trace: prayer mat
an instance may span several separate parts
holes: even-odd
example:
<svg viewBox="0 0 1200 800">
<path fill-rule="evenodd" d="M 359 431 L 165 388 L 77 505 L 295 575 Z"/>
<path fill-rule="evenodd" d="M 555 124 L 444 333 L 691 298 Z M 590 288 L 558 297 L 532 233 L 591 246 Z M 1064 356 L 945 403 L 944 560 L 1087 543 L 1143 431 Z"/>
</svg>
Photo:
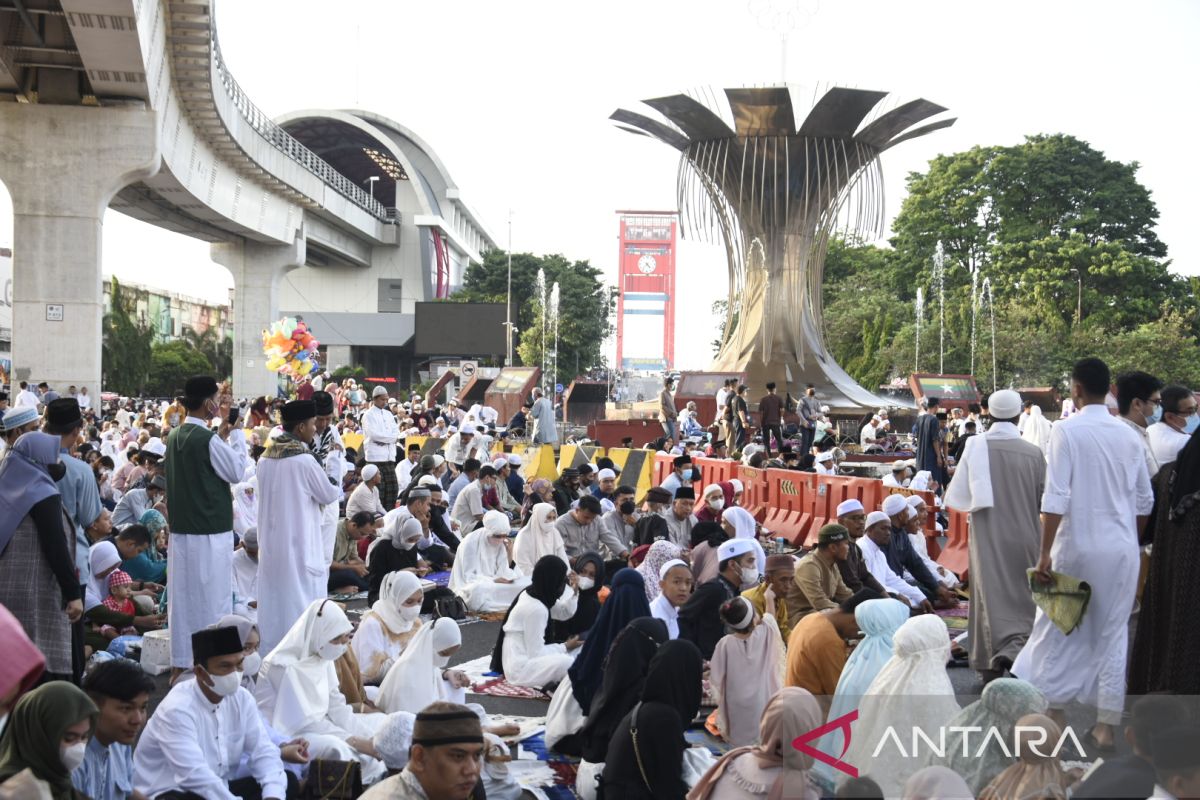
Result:
<svg viewBox="0 0 1200 800">
<path fill-rule="evenodd" d="M 693 727 L 685 732 L 685 739 L 689 745 L 703 746 L 710 750 L 715 756 L 719 757 L 733 748 L 730 744 L 715 736 L 703 728 L 697 728 Z"/>
<path fill-rule="evenodd" d="M 471 682 L 468 693 L 522 699 L 549 700 L 549 695 L 542 691 L 531 687 L 516 686 L 507 682 L 501 675 L 490 671 L 490 654 L 465 663 L 451 666 L 466 673 Z"/>
<path fill-rule="evenodd" d="M 553 784 L 540 787 L 551 800 L 566 800 L 576 797 L 574 790 L 578 769 L 578 760 L 549 751 L 545 744 L 544 733 L 539 733 L 522 740 L 519 744 L 522 749 L 535 755 L 539 761 L 546 762 L 556 775 Z"/>
<path fill-rule="evenodd" d="M 423 580 L 429 581 L 440 587 L 447 587 L 450 579 L 451 571 L 438 572 L 430 573 L 424 576 Z"/>
</svg>

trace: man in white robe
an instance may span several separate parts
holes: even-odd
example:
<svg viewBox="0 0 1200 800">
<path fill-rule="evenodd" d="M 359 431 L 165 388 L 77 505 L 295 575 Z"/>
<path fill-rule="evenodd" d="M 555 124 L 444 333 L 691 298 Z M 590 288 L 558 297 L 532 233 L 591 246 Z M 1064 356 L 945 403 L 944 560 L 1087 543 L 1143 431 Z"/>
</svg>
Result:
<svg viewBox="0 0 1200 800">
<path fill-rule="evenodd" d="M 400 435 L 400 429 L 394 413 L 388 406 L 389 397 L 386 388 L 378 385 L 372 392 L 372 405 L 364 411 L 361 417 L 361 426 L 364 439 L 362 446 L 364 460 L 378 467 L 381 477 L 380 497 L 385 509 L 389 510 L 394 506 L 399 489 L 395 467 L 396 457 L 396 442 Z"/>
<path fill-rule="evenodd" d="M 259 625 L 262 651 L 268 652 L 275 647 L 312 601 L 326 596 L 329 570 L 323 533 L 321 505 L 337 502 L 340 490 L 330 483 L 324 470 L 308 446 L 315 433 L 317 415 L 315 402 L 298 400 L 285 404 L 282 413 L 284 433 L 273 439 L 260 458 L 257 475 L 259 484 Z"/>
<path fill-rule="evenodd" d="M 272 800 L 283 800 L 287 794 L 287 780 L 279 749 L 270 738 L 251 693 L 241 686 L 243 647 L 236 627 L 226 627 L 196 632 L 190 639 L 195 660 L 195 680 L 178 682 L 161 702 L 148 722 L 134 754 L 133 789 L 149 799 L 173 791 L 190 793 L 211 800 L 231 800 L 252 795 Z M 251 778 L 234 779 L 244 755 Z"/>
<path fill-rule="evenodd" d="M 321 527 L 325 549 L 327 565 L 331 562 L 335 545 L 340 501 L 342 497 L 342 479 L 347 468 L 344 455 L 344 446 L 336 426 L 333 422 L 334 404 L 332 395 L 322 391 L 315 391 L 311 398 L 316 406 L 315 432 L 309 447 L 317 458 L 329 480 L 338 490 L 336 499 L 322 506 L 321 511 L 322 518 Z"/>
<path fill-rule="evenodd" d="M 242 547 L 234 552 L 232 561 L 235 598 L 234 613 L 245 617 L 253 622 L 257 622 L 258 570 L 258 535 L 256 527 L 250 527 L 242 536 Z"/>
<path fill-rule="evenodd" d="M 529 413 L 529 418 L 533 424 L 532 440 L 534 444 L 558 444 L 558 435 L 552 402 L 544 396 L 540 388 L 533 389 L 534 403 Z"/>
<path fill-rule="evenodd" d="M 1049 703 L 1051 716 L 1064 721 L 1063 707 L 1074 700 L 1099 708 L 1092 734 L 1100 747 L 1113 744 L 1113 725 L 1120 722 L 1125 698 L 1128 624 L 1135 598 L 1139 568 L 1138 540 L 1154 501 L 1139 437 L 1108 412 L 1105 399 L 1112 379 L 1106 363 L 1090 357 L 1074 364 L 1071 393 L 1079 412 L 1052 428 L 1042 509 L 1042 542 L 1033 580 L 1049 583 L 1051 570 L 1089 582 L 1092 588 L 1091 599 L 1078 627 L 1067 637 L 1039 608 L 1031 635 L 1011 671 L 1040 688 Z"/>
<path fill-rule="evenodd" d="M 183 403 L 188 412 L 183 424 L 169 434 L 165 457 L 168 496 L 174 496 L 168 511 L 170 555 L 167 576 L 171 587 L 168 609 L 172 667 L 178 672 L 192 667 L 191 634 L 212 624 L 232 611 L 233 508 L 230 485 L 240 483 L 249 460 L 240 417 L 233 427 L 228 424 L 229 407 L 227 401 L 218 402 L 219 386 L 211 376 L 196 376 L 185 382 Z M 221 420 L 216 432 L 209 425 L 214 416 Z"/>
<path fill-rule="evenodd" d="M 969 513 L 968 549 L 971 596 L 968 619 L 968 645 L 970 664 L 985 681 L 1004 675 L 1024 646 L 1032 629 L 1036 611 L 1025 572 L 1037 562 L 1040 545 L 1040 527 L 1038 509 L 1045 487 L 1045 460 L 1043 451 L 1020 437 L 1015 424 L 1021 413 L 1021 398 L 1014 390 L 1001 390 L 990 395 L 989 408 L 993 421 L 987 433 L 969 438 L 945 496 L 946 506 Z"/>
</svg>

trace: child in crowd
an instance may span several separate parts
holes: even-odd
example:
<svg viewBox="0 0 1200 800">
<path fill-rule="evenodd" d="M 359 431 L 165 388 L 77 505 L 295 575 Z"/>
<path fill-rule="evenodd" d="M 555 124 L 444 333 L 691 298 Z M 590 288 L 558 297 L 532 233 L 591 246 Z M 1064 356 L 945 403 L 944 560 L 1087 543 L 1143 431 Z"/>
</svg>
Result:
<svg viewBox="0 0 1200 800">
<path fill-rule="evenodd" d="M 109 574 L 107 580 L 108 594 L 103 601 L 105 607 L 116 612 L 133 616 L 138 613 L 133 602 L 133 583 L 131 575 L 119 569 Z M 123 635 L 138 635 L 137 631 L 133 626 L 129 626 L 119 631 L 111 625 L 102 625 L 97 629 L 107 639 L 113 639 Z"/>
</svg>

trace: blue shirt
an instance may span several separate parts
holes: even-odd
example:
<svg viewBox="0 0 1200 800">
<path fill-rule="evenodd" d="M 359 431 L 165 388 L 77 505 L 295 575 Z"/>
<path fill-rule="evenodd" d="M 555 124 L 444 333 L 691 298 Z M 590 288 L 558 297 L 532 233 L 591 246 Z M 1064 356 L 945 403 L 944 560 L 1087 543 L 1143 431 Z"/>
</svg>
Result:
<svg viewBox="0 0 1200 800">
<path fill-rule="evenodd" d="M 448 507 L 452 510 L 458 495 L 460 491 L 468 485 L 471 481 L 465 472 L 460 472 L 451 484 L 448 490 Z"/>
<path fill-rule="evenodd" d="M 76 534 L 75 561 L 81 583 L 87 583 L 90 544 L 85 533 L 85 528 L 93 524 L 103 511 L 98 489 L 98 485 L 92 468 L 79 459 L 69 455 L 67 449 L 61 448 L 60 453 L 67 472 L 62 480 L 58 482 L 64 508 L 75 525 Z"/>
<path fill-rule="evenodd" d="M 75 788 L 93 800 L 125 800 L 132 790 L 133 760 L 133 749 L 129 746 L 115 742 L 107 746 L 101 744 L 93 734 L 86 746 L 84 762 L 71 774 L 72 782 Z"/>
</svg>

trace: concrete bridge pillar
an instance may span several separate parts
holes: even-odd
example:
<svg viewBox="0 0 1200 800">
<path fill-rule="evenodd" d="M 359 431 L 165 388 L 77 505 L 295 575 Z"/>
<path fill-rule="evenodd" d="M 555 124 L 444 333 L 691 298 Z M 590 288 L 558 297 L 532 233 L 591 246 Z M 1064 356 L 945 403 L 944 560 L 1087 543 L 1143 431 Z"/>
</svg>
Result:
<svg viewBox="0 0 1200 800">
<path fill-rule="evenodd" d="M 262 351 L 262 331 L 279 318 L 279 283 L 285 274 L 305 264 L 306 258 L 306 238 L 302 229 L 292 244 L 268 244 L 246 239 L 229 243 L 215 243 L 210 247 L 213 260 L 229 269 L 234 279 L 233 393 L 237 397 L 276 396 L 277 376 L 265 368 L 266 360 Z"/>
<path fill-rule="evenodd" d="M 92 397 L 100 395 L 103 304 L 101 281 L 102 217 L 112 197 L 125 186 L 156 174 L 161 161 L 155 113 L 140 109 L 0 103 L 0 176 L 11 194 L 14 208 L 13 276 L 13 384 L 20 380 L 45 381 L 61 393 L 70 385 L 87 386 Z"/>
</svg>

